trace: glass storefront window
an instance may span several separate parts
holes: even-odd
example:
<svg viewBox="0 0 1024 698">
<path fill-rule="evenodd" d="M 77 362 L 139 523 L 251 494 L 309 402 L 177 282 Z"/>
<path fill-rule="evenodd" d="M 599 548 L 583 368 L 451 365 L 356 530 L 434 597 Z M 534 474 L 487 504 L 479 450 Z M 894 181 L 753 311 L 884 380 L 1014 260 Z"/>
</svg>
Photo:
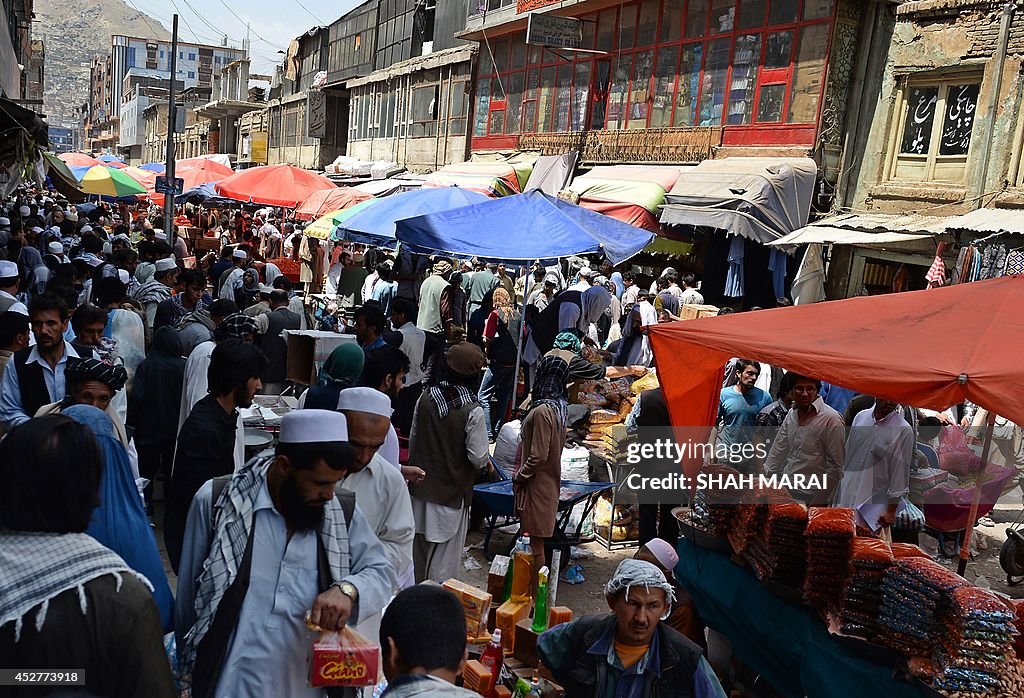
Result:
<svg viewBox="0 0 1024 698">
<path fill-rule="evenodd" d="M 673 125 L 679 127 L 689 127 L 694 125 L 698 98 L 700 91 L 700 78 L 702 66 L 703 50 L 703 43 L 683 45 L 679 71 L 679 81 Z"/>
<path fill-rule="evenodd" d="M 636 34 L 636 26 L 637 6 L 633 4 L 621 6 L 619 14 L 618 33 L 618 40 L 617 49 L 620 51 L 628 50 L 633 48 Z"/>
<path fill-rule="evenodd" d="M 722 38 L 709 42 L 704 75 L 702 79 L 698 120 L 695 125 L 702 126 L 722 125 L 723 110 L 725 98 L 726 78 L 729 65 L 731 38 Z"/>
<path fill-rule="evenodd" d="M 651 105 L 650 128 L 662 128 L 671 126 L 672 102 L 676 79 L 676 69 L 678 64 L 679 46 L 668 46 L 658 49 L 655 76 L 655 84 L 653 98 Z"/>
<path fill-rule="evenodd" d="M 653 65 L 653 51 L 649 50 L 635 53 L 629 104 L 629 116 L 626 128 L 633 129 L 640 129 L 646 127 L 651 96 L 650 87 Z"/>
<path fill-rule="evenodd" d="M 793 74 L 787 118 L 787 123 L 816 123 L 830 27 L 827 23 L 819 25 L 809 25 L 801 28 Z"/>
<path fill-rule="evenodd" d="M 661 43 L 678 41 L 681 37 L 684 14 L 684 8 L 685 0 L 664 0 L 664 5 L 661 18 L 661 24 L 660 39 Z"/>
<path fill-rule="evenodd" d="M 757 84 L 757 75 L 761 52 L 761 34 L 753 34 L 736 37 L 732 74 L 730 83 L 727 125 L 739 125 L 752 123 L 754 100 Z"/>
<path fill-rule="evenodd" d="M 609 89 L 607 116 L 606 129 L 618 129 L 624 127 L 626 117 L 625 113 L 632 55 L 627 54 L 618 56 Z"/>
<path fill-rule="evenodd" d="M 595 47 L 598 50 L 610 52 L 614 49 L 614 43 L 616 24 L 616 11 L 614 8 L 601 12 L 598 16 L 597 36 Z"/>
<path fill-rule="evenodd" d="M 824 18 L 832 15 L 833 0 L 804 0 L 803 19 L 808 20 Z"/>
<path fill-rule="evenodd" d="M 778 32 L 767 34 L 764 64 L 766 70 L 783 69 L 788 68 L 791 60 L 793 35 L 792 31 Z"/>
<path fill-rule="evenodd" d="M 736 0 L 712 0 L 710 17 L 709 30 L 709 34 L 716 34 L 730 32 L 734 29 L 735 10 Z"/>
<path fill-rule="evenodd" d="M 538 104 L 538 117 L 537 132 L 548 132 L 552 130 L 552 115 L 554 103 L 555 77 L 555 66 L 550 66 L 542 69 L 541 74 L 540 90 Z"/>
<path fill-rule="evenodd" d="M 769 25 L 789 24 L 796 21 L 799 8 L 799 0 L 771 0 L 769 14 Z"/>
<path fill-rule="evenodd" d="M 524 41 L 514 41 L 512 45 L 512 70 L 526 68 L 527 52 L 527 46 Z"/>
<path fill-rule="evenodd" d="M 594 63 L 596 71 L 593 82 L 594 96 L 591 113 L 590 128 L 600 130 L 606 127 L 607 108 L 610 82 L 610 70 L 611 64 L 609 60 L 599 60 Z"/>
<path fill-rule="evenodd" d="M 589 102 L 591 62 L 580 62 L 575 65 L 575 72 L 573 94 L 571 131 L 580 131 L 586 129 L 586 115 Z"/>
<path fill-rule="evenodd" d="M 636 43 L 637 47 L 649 46 L 656 43 L 658 36 L 658 25 L 660 10 L 660 0 L 644 0 L 639 7 L 639 14 Z"/>
<path fill-rule="evenodd" d="M 751 29 L 763 26 L 765 22 L 768 0 L 744 0 L 739 7 L 739 14 L 738 29 Z"/>
<path fill-rule="evenodd" d="M 490 78 L 482 78 L 477 81 L 476 90 L 476 102 L 474 110 L 474 121 L 473 136 L 486 136 L 488 132 L 489 109 L 490 99 Z"/>
<path fill-rule="evenodd" d="M 529 101 L 524 103 L 523 110 L 522 123 L 521 127 L 523 133 L 529 133 L 536 132 L 537 101 Z"/>
<path fill-rule="evenodd" d="M 520 117 L 522 105 L 522 99 L 525 80 L 525 73 L 521 71 L 510 74 L 505 88 L 508 94 L 505 118 L 505 132 L 508 134 L 516 134 L 520 132 Z"/>
<path fill-rule="evenodd" d="M 692 38 L 701 37 L 705 35 L 707 27 L 708 9 L 708 0 L 688 0 L 686 14 L 685 30 L 684 35 L 688 38 Z"/>
<path fill-rule="evenodd" d="M 758 102 L 758 108 L 756 120 L 759 122 L 782 122 L 783 105 L 785 97 L 785 84 L 773 84 L 771 85 L 762 85 Z"/>
<path fill-rule="evenodd" d="M 573 77 L 573 68 L 571 64 L 566 63 L 557 66 L 555 109 L 555 131 L 564 132 L 569 130 L 571 103 L 571 92 Z"/>
</svg>

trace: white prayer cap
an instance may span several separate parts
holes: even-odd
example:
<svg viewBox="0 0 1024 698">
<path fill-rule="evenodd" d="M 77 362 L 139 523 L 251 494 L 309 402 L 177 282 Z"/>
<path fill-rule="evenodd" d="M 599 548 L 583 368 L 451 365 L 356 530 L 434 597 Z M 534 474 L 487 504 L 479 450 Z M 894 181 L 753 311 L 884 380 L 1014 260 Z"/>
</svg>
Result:
<svg viewBox="0 0 1024 698">
<path fill-rule="evenodd" d="M 83 234 L 88 233 L 93 231 L 93 229 L 90 225 L 86 225 L 81 228 L 80 232 Z"/>
<path fill-rule="evenodd" d="M 118 269 L 118 277 L 121 282 L 126 285 L 130 284 L 130 279 L 131 279 L 130 275 L 128 271 L 124 269 Z"/>
<path fill-rule="evenodd" d="M 240 249 L 235 249 L 233 253 L 232 252 L 232 257 L 236 259 L 246 259 L 247 255 L 245 251 Z"/>
<path fill-rule="evenodd" d="M 161 231 L 155 233 L 155 238 L 159 240 L 166 240 L 168 239 L 167 234 Z"/>
<path fill-rule="evenodd" d="M 103 245 L 102 252 L 104 255 L 108 255 L 112 254 L 112 246 L 110 242 L 104 242 Z"/>
<path fill-rule="evenodd" d="M 177 265 L 175 259 L 170 257 L 157 260 L 155 264 L 155 270 L 157 273 L 169 271 L 175 269 Z"/>
<path fill-rule="evenodd" d="M 0 217 L 0 226 L 10 226 L 10 222 L 9 218 L 5 217 Z"/>
<path fill-rule="evenodd" d="M 353 387 L 342 390 L 339 395 L 338 410 L 351 410 L 391 418 L 393 411 L 390 398 L 384 393 L 371 387 Z"/>
<path fill-rule="evenodd" d="M 266 284 L 260 284 L 259 289 L 259 293 L 262 295 L 269 295 L 274 292 L 274 288 Z"/>
<path fill-rule="evenodd" d="M 53 241 L 48 244 L 47 248 L 50 253 L 55 255 L 60 256 L 64 254 L 64 249 L 62 243 L 55 241 Z"/>
<path fill-rule="evenodd" d="M 26 217 L 31 215 L 31 208 L 28 206 L 22 206 L 19 208 L 19 212 L 22 217 Z"/>
<path fill-rule="evenodd" d="M 38 226 L 34 226 L 30 229 L 32 233 L 38 234 L 43 232 L 42 228 Z"/>
<path fill-rule="evenodd" d="M 16 302 L 9 307 L 7 312 L 11 312 L 21 314 L 25 316 L 29 316 L 28 310 L 24 303 L 20 302 Z"/>
<path fill-rule="evenodd" d="M 348 441 L 347 421 L 342 413 L 329 410 L 304 409 L 290 412 L 282 417 L 279 438 L 279 442 L 283 444 L 316 443 Z"/>
<path fill-rule="evenodd" d="M 0 260 L 0 278 L 7 278 L 19 276 L 19 270 L 17 264 L 14 262 L 6 260 Z"/>
</svg>

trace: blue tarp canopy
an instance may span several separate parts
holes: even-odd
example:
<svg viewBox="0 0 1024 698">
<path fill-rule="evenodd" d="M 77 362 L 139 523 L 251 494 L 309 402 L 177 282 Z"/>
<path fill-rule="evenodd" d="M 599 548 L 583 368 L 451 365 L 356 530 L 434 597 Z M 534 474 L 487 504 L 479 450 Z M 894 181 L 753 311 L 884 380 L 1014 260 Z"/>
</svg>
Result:
<svg viewBox="0 0 1024 698">
<path fill-rule="evenodd" d="M 165 171 L 165 164 L 154 162 L 146 163 L 139 166 L 139 169 L 156 172 L 162 175 Z"/>
<path fill-rule="evenodd" d="M 396 233 L 396 221 L 423 214 L 437 214 L 483 202 L 490 201 L 489 197 L 479 193 L 455 187 L 437 188 L 429 188 L 395 194 L 384 198 L 347 219 L 334 230 L 334 238 L 360 243 L 394 248 L 397 244 Z"/>
<path fill-rule="evenodd" d="M 218 195 L 214 187 L 215 182 L 207 182 L 187 190 L 180 194 L 175 196 L 175 203 L 179 204 L 184 203 L 198 203 L 210 205 L 236 205 L 240 202 Z"/>
<path fill-rule="evenodd" d="M 612 264 L 618 264 L 637 254 L 653 240 L 655 234 L 537 191 L 532 191 L 437 213 L 430 213 L 399 221 L 397 228 L 397 238 L 412 252 L 473 256 L 488 260 L 520 261 L 545 260 L 573 255 L 602 252 Z"/>
</svg>

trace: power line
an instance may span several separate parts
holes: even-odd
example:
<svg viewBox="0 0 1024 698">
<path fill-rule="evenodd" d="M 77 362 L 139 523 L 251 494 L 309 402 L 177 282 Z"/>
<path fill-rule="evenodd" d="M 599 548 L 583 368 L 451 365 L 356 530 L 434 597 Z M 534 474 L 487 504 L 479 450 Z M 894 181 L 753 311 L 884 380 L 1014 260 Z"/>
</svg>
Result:
<svg viewBox="0 0 1024 698">
<path fill-rule="evenodd" d="M 298 5 L 317 22 L 320 26 L 324 26 L 324 22 L 315 15 L 299 0 L 295 0 Z"/>
<path fill-rule="evenodd" d="M 248 26 L 250 24 L 241 17 L 223 0 L 218 1 L 241 23 Z M 259 40 L 275 48 L 284 48 L 284 46 L 267 40 L 250 27 L 249 30 Z"/>
<path fill-rule="evenodd" d="M 136 6 L 133 4 L 131 0 L 125 0 L 129 5 L 138 12 L 147 26 L 153 33 L 153 38 L 157 38 L 160 36 L 160 32 L 157 31 L 148 20 L 148 15 Z M 164 29 L 165 33 L 167 31 L 165 27 Z"/>
</svg>

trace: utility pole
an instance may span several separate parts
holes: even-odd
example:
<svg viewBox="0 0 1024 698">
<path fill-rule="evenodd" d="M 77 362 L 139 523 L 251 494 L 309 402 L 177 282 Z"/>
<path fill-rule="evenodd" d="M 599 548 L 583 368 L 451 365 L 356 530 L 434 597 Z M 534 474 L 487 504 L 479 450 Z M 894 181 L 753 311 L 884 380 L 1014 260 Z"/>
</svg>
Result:
<svg viewBox="0 0 1024 698">
<path fill-rule="evenodd" d="M 173 14 L 172 43 L 170 62 L 170 78 L 168 104 L 168 125 L 166 139 L 165 170 L 164 177 L 169 189 L 173 190 L 175 177 L 175 145 L 174 141 L 176 120 L 175 91 L 178 36 L 178 14 Z M 164 192 L 164 231 L 173 250 L 176 239 L 173 222 L 174 218 L 174 208 L 175 194 Z"/>
</svg>

